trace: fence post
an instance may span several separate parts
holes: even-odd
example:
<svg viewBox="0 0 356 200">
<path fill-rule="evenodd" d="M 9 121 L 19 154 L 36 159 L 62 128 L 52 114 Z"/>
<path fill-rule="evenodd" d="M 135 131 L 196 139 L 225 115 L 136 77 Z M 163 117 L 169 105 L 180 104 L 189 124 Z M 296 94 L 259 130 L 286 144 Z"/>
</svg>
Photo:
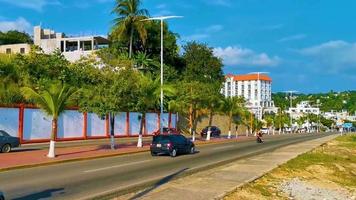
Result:
<svg viewBox="0 0 356 200">
<path fill-rule="evenodd" d="M 172 113 L 170 112 L 169 111 L 168 122 L 168 127 L 171 128 L 171 123 L 172 117 L 171 119 L 172 115 L 171 117 Z"/>
<path fill-rule="evenodd" d="M 130 125 L 129 127 L 130 123 L 130 113 L 128 112 L 126 112 L 126 135 L 129 136 L 130 136 L 130 129 L 129 131 Z"/>
<path fill-rule="evenodd" d="M 109 137 L 110 137 L 110 123 L 109 116 L 107 113 L 105 120 L 105 126 L 106 136 Z"/>
<path fill-rule="evenodd" d="M 88 138 L 87 136 L 87 132 L 88 120 L 87 122 L 88 119 L 87 112 L 84 112 L 83 115 L 83 138 L 86 140 Z"/>
<path fill-rule="evenodd" d="M 20 143 L 23 143 L 24 139 L 23 139 L 24 123 L 24 104 L 20 104 L 19 111 L 19 123 L 18 132 L 18 136 L 20 140 Z"/>
<path fill-rule="evenodd" d="M 160 124 L 161 126 L 160 117 L 160 113 L 157 113 L 158 118 L 157 123 L 158 130 L 160 130 Z"/>
</svg>

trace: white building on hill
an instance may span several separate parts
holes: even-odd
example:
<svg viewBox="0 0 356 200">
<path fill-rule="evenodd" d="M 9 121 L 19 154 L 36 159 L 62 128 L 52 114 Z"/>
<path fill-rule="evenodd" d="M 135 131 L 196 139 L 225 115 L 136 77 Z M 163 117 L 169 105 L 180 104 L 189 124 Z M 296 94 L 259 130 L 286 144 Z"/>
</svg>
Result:
<svg viewBox="0 0 356 200">
<path fill-rule="evenodd" d="M 298 118 L 307 114 L 312 114 L 319 115 L 320 113 L 320 109 L 318 107 L 314 107 L 310 105 L 309 101 L 302 101 L 295 106 L 297 107 L 291 107 L 287 112 L 292 115 L 293 118 Z"/>
<path fill-rule="evenodd" d="M 109 42 L 107 39 L 100 36 L 93 36 L 71 37 L 67 37 L 62 33 L 56 33 L 55 31 L 48 29 L 43 29 L 39 26 L 34 26 L 34 44 L 38 46 L 46 53 L 53 53 L 56 49 L 60 50 L 66 59 L 72 62 L 78 60 L 82 57 L 88 56 L 94 52 L 94 51 L 104 47 L 107 47 Z"/>
<path fill-rule="evenodd" d="M 244 97 L 247 103 L 246 107 L 250 109 L 255 115 L 258 119 L 262 119 L 262 113 L 267 112 L 277 112 L 277 108 L 274 107 L 274 103 L 272 99 L 272 80 L 269 76 L 262 74 L 255 74 L 235 75 L 230 74 L 225 77 L 225 81 L 224 86 L 222 89 L 222 93 L 227 97 L 239 96 Z"/>
<path fill-rule="evenodd" d="M 61 33 L 56 33 L 55 31 L 48 29 L 43 29 L 39 26 L 35 26 L 34 29 L 34 37 L 33 35 L 34 44 L 42 49 L 44 53 L 48 54 L 52 53 L 57 50 L 61 52 L 68 61 L 73 62 L 78 60 L 82 57 L 85 57 L 90 55 L 97 50 L 108 46 L 109 42 L 106 38 L 99 36 L 90 36 L 72 37 L 68 37 Z M 31 48 L 30 44 L 16 44 L 0 45 L 0 53 L 13 54 L 19 53 L 22 54 L 28 54 Z"/>
</svg>

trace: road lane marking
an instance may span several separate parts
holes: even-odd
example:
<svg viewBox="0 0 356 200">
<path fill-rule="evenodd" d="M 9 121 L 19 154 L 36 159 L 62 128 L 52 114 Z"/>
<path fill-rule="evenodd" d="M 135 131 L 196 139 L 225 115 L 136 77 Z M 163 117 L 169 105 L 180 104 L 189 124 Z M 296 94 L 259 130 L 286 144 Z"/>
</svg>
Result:
<svg viewBox="0 0 356 200">
<path fill-rule="evenodd" d="M 144 161 L 140 161 L 129 163 L 118 165 L 111 166 L 107 167 L 100 168 L 89 170 L 84 171 L 84 173 L 90 173 L 100 171 L 107 170 L 109 169 L 122 167 L 132 165 L 138 164 L 151 161 L 152 160 L 142 160 Z"/>
<path fill-rule="evenodd" d="M 218 147 L 212 148 L 215 150 L 221 149 L 225 149 L 235 147 L 235 145 L 230 145 L 226 146 Z"/>
</svg>

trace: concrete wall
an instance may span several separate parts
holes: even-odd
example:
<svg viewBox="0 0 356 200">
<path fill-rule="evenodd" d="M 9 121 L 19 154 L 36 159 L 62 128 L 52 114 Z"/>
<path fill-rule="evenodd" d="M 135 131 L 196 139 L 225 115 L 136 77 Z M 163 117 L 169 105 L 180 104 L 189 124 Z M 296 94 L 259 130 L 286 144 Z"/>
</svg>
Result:
<svg viewBox="0 0 356 200">
<path fill-rule="evenodd" d="M 227 116 L 219 115 L 214 115 L 212 125 L 219 127 L 222 132 L 223 135 L 227 135 L 228 133 L 228 120 L 229 120 Z M 199 135 L 203 128 L 204 128 L 207 126 L 208 126 L 209 121 L 208 117 L 202 117 L 199 121 L 197 125 L 197 132 Z M 185 129 L 181 127 L 188 127 L 188 123 L 187 119 L 183 116 L 179 116 L 178 121 L 177 127 L 181 129 Z M 246 133 L 246 127 L 242 125 L 239 125 L 238 128 L 238 134 L 241 135 L 245 135 Z M 232 135 L 236 134 L 235 133 L 236 124 L 233 123 L 232 126 Z M 189 130 L 185 130 L 186 133 Z"/>
<path fill-rule="evenodd" d="M 31 48 L 32 47 L 28 44 L 24 43 L 20 44 L 14 44 L 4 45 L 0 45 L 0 53 L 6 54 L 6 50 L 9 49 L 11 49 L 11 54 L 14 54 L 21 53 L 21 48 L 23 48 L 25 52 L 22 54 L 28 54 L 30 52 Z"/>
</svg>

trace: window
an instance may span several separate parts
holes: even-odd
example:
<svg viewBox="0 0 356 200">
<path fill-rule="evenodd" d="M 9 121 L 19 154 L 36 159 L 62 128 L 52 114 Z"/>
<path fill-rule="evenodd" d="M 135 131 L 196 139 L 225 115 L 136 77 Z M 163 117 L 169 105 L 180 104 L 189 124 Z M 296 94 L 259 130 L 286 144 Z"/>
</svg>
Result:
<svg viewBox="0 0 356 200">
<path fill-rule="evenodd" d="M 25 48 L 20 48 L 20 53 L 23 54 L 25 53 Z"/>
<path fill-rule="evenodd" d="M 6 50 L 6 54 L 11 54 L 11 48 L 7 48 Z"/>
</svg>

